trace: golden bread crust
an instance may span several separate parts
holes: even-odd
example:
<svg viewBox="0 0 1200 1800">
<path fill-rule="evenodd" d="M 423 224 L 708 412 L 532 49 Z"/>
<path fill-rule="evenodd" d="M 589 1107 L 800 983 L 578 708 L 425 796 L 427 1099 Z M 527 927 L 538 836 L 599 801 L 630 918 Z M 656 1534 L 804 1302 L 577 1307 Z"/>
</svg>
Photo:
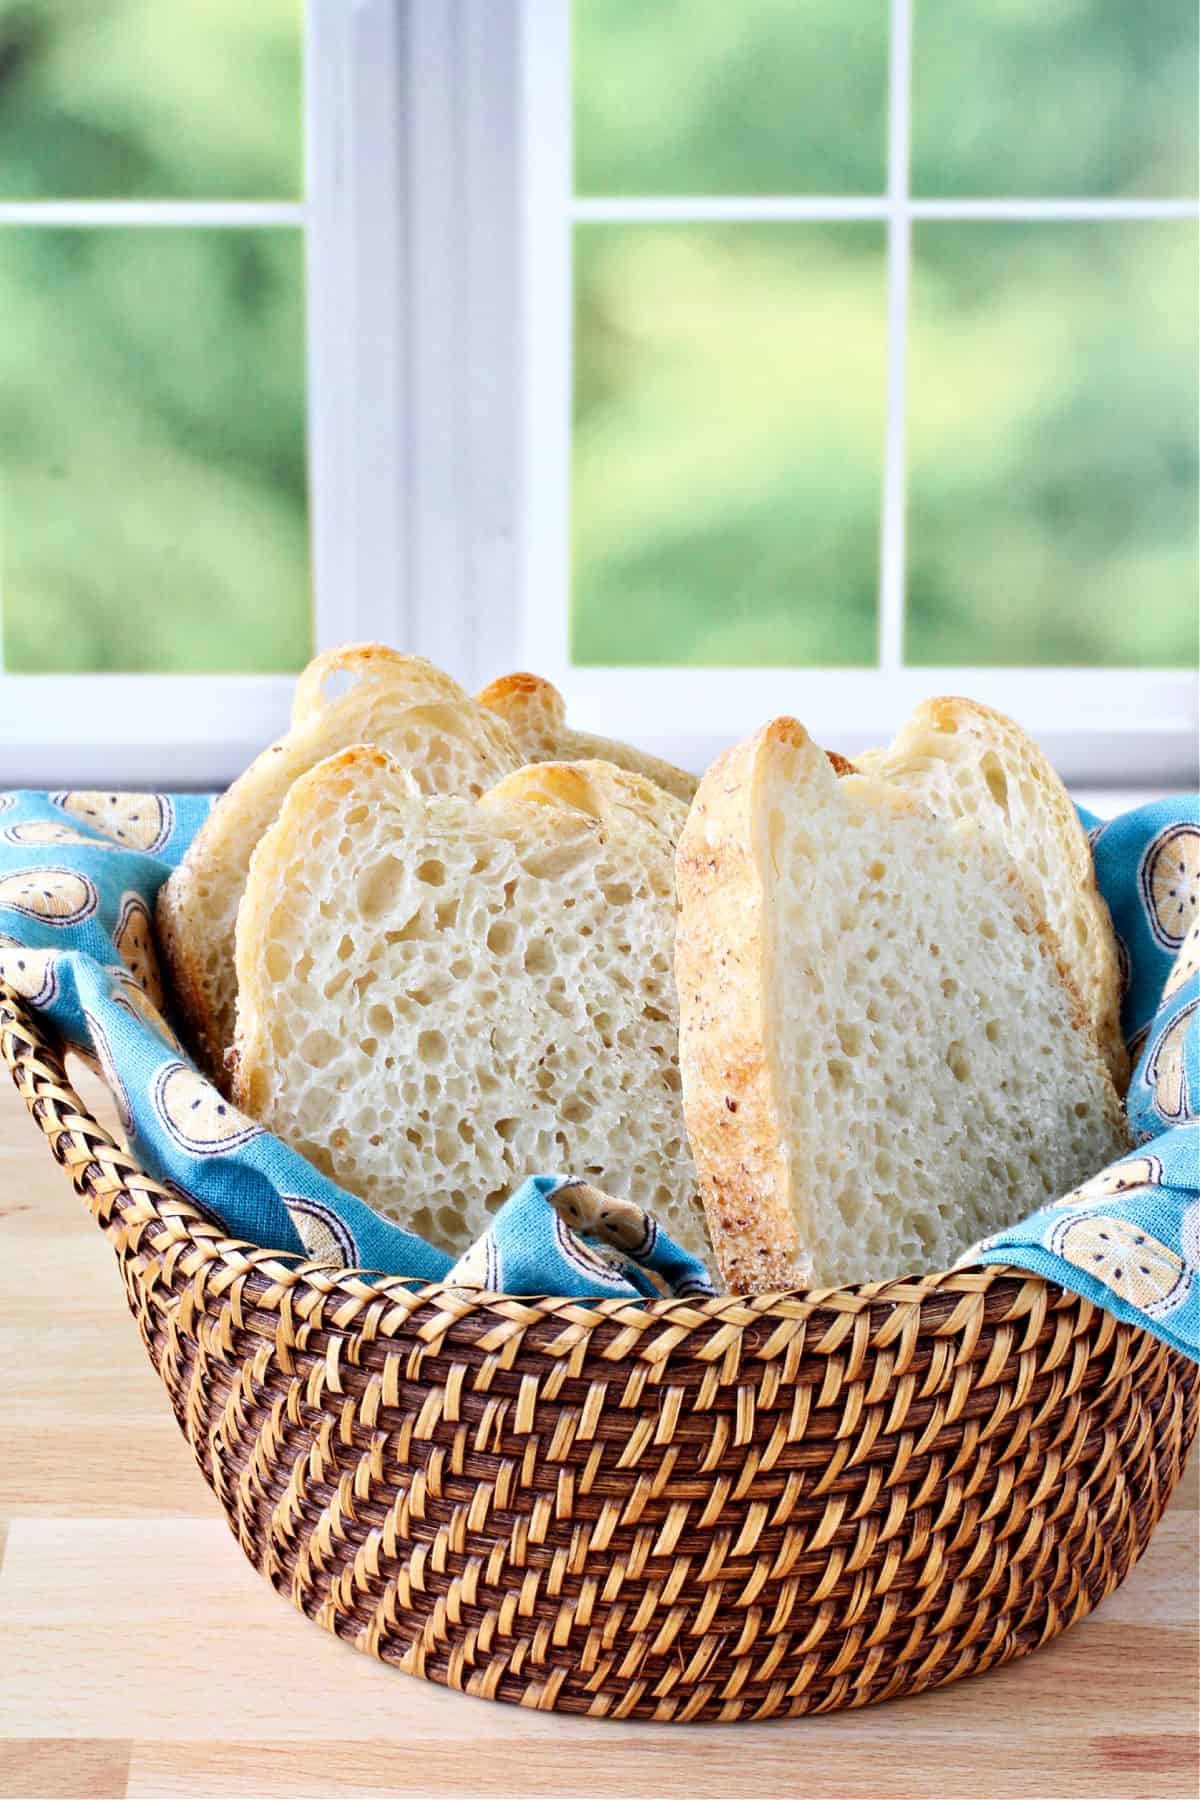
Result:
<svg viewBox="0 0 1200 1800">
<path fill-rule="evenodd" d="M 668 762 L 613 739 L 572 729 L 567 722 L 565 700 L 552 683 L 527 672 L 515 672 L 494 680 L 476 695 L 477 702 L 499 714 L 507 723 L 524 755 L 531 761 L 604 760 L 648 779 L 676 798 L 689 803 L 698 785 L 696 777 Z"/>
<path fill-rule="evenodd" d="M 755 812 L 764 762 L 776 744 L 807 745 L 807 735 L 797 721 L 780 717 L 718 758 L 702 779 L 676 852 L 677 909 L 675 963 L 680 1005 L 680 1062 L 685 1116 L 710 1233 L 722 1277 L 733 1293 L 783 1291 L 808 1286 L 812 1273 L 792 1214 L 785 1128 L 767 1051 L 765 897 L 753 845 Z"/>
<path fill-rule="evenodd" d="M 225 1092 L 222 1050 L 192 952 L 187 905 L 170 878 L 159 891 L 155 912 L 155 936 L 161 964 L 167 978 L 170 1016 L 181 1026 L 188 1045 L 197 1062 Z"/>
</svg>

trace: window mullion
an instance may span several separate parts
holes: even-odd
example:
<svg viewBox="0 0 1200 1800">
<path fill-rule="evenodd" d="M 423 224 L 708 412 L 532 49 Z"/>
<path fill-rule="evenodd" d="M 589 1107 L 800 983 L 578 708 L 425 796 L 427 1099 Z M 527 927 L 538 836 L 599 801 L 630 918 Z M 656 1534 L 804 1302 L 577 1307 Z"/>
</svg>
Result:
<svg viewBox="0 0 1200 1800">
<path fill-rule="evenodd" d="M 520 413 L 517 9 L 454 0 L 435 6 L 416 0 L 312 0 L 310 16 L 310 315 L 312 324 L 311 429 L 318 642 L 377 636 L 430 657 L 470 684 L 488 677 L 515 654 Z"/>
<path fill-rule="evenodd" d="M 906 361 L 911 251 L 909 176 L 911 121 L 912 0 L 891 0 L 889 65 L 888 186 L 888 322 L 887 379 L 879 595 L 879 664 L 887 672 L 902 667 L 906 568 L 905 473 L 906 414 Z"/>
<path fill-rule="evenodd" d="M 404 645 L 411 636 L 406 552 L 410 529 L 406 432 L 409 321 L 405 277 L 405 223 L 410 176 L 402 86 L 406 49 L 403 10 L 386 0 L 347 6 L 340 0 L 309 0 L 307 50 L 307 172 L 308 184 L 309 452 L 317 645 L 376 636 Z"/>
<path fill-rule="evenodd" d="M 570 541 L 572 439 L 573 322 L 572 147 L 570 9 L 567 0 L 521 0 L 522 280 L 522 483 L 524 528 L 520 544 L 521 593 L 518 661 L 549 675 L 569 673 Z"/>
</svg>

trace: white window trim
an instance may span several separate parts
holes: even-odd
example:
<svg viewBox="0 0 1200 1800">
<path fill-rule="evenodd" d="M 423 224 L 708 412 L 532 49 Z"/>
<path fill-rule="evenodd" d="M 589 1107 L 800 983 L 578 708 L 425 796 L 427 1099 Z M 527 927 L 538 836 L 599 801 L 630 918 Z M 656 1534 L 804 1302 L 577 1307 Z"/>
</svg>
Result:
<svg viewBox="0 0 1200 1800">
<path fill-rule="evenodd" d="M 850 752 L 886 737 L 925 693 L 963 690 L 1014 713 L 1044 741 L 1069 778 L 1158 784 L 1194 779 L 1197 681 L 1179 672 L 899 668 L 903 562 L 903 356 L 890 357 L 881 571 L 881 668 L 870 670 L 577 669 L 568 653 L 571 361 L 571 233 L 575 220 L 610 218 L 881 218 L 889 228 L 889 335 L 899 344 L 907 305 L 909 223 L 915 217 L 1197 217 L 1194 202 L 912 201 L 906 191 L 911 0 L 893 0 L 888 193 L 851 198 L 575 199 L 571 192 L 569 0 L 309 0 L 306 36 L 306 195 L 300 203 L 3 203 L 0 232 L 9 224 L 298 225 L 306 231 L 309 455 L 315 646 L 374 636 L 433 657 L 471 687 L 510 666 L 535 667 L 563 687 L 577 722 L 633 738 L 693 766 L 776 711 L 796 712 L 825 740 Z M 287 722 L 291 676 L 19 676 L 0 673 L 0 785 L 139 782 L 205 786 L 229 779 Z"/>
<path fill-rule="evenodd" d="M 520 392 L 518 357 L 519 198 L 516 15 L 511 7 L 457 0 L 309 0 L 310 452 L 318 644 L 373 635 L 431 657 L 471 687 L 489 678 L 511 657 L 518 573 Z"/>
<path fill-rule="evenodd" d="M 573 196 L 568 0 L 525 0 L 523 33 L 526 566 L 520 628 L 521 658 L 565 688 L 580 724 L 637 740 L 694 767 L 702 767 L 720 747 L 779 712 L 798 714 L 820 740 L 851 754 L 888 738 L 914 704 L 931 693 L 963 692 L 1015 715 L 1042 743 L 1068 779 L 1158 785 L 1195 780 L 1200 687 L 1194 674 L 1172 670 L 905 667 L 901 661 L 905 571 L 905 367 L 911 226 L 915 218 L 1044 220 L 1197 218 L 1200 206 L 1190 201 L 1050 199 L 921 200 L 908 192 L 912 0 L 892 0 L 889 69 L 888 181 L 883 196 L 580 198 Z M 579 667 L 570 662 L 568 631 L 572 333 L 572 232 L 576 222 L 865 219 L 885 221 L 888 241 L 888 369 L 880 562 L 879 663 L 872 669 L 738 669 Z"/>
</svg>

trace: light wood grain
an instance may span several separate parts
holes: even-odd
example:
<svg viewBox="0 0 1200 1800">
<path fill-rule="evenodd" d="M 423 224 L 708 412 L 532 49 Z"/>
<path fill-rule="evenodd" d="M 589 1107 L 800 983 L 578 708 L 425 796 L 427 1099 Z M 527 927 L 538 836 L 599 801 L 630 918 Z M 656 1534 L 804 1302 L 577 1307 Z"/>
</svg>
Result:
<svg viewBox="0 0 1200 1800">
<path fill-rule="evenodd" d="M 1094 1615 L 1036 1656 L 938 1692 L 860 1712 L 753 1726 L 670 1728 L 552 1717 L 469 1699 L 396 1674 L 327 1637 L 273 1593 L 244 1560 L 181 1439 L 124 1305 L 111 1254 L 6 1084 L 0 1094 L 0 1797 L 164 1796 L 597 1796 L 817 1796 L 1013 1800 L 1194 1796 L 1197 1790 L 1197 1483 L 1194 1463 L 1139 1569 Z"/>
</svg>

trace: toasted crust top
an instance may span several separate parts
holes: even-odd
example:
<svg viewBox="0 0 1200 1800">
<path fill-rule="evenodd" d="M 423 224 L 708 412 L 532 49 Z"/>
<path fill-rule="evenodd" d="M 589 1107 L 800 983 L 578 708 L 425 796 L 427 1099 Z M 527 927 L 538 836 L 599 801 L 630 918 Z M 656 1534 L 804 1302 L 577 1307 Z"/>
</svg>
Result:
<svg viewBox="0 0 1200 1800">
<path fill-rule="evenodd" d="M 409 655 L 379 642 L 362 642 L 332 647 L 313 658 L 297 678 L 291 712 L 292 728 L 299 728 L 328 713 L 350 689 L 402 683 L 410 704 L 463 701 L 465 693 L 460 685 L 424 657 Z"/>
<path fill-rule="evenodd" d="M 553 684 L 541 677 L 525 671 L 516 671 L 495 679 L 477 692 L 476 699 L 480 704 L 500 713 L 515 730 L 517 723 L 525 723 L 528 730 L 543 727 L 559 728 L 566 725 L 566 704 L 562 695 Z"/>
<path fill-rule="evenodd" d="M 663 791 L 687 802 L 692 798 L 698 782 L 694 776 L 670 763 L 615 739 L 575 730 L 568 724 L 564 698 L 551 682 L 527 672 L 517 672 L 495 679 L 476 695 L 478 702 L 503 717 L 528 760 L 603 760 L 647 778 Z"/>
</svg>

